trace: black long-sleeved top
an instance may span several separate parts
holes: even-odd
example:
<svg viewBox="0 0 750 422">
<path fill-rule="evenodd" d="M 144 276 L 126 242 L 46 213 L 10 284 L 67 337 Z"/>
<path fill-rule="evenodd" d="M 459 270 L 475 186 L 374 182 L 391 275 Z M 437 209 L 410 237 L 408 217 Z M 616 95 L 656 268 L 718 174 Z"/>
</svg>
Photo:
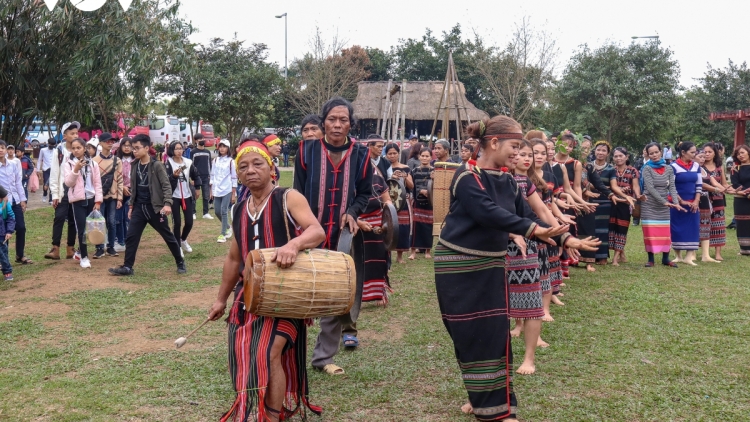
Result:
<svg viewBox="0 0 750 422">
<path fill-rule="evenodd" d="M 300 149 L 295 158 L 294 188 L 303 194 L 309 203 L 313 213 L 326 231 L 326 239 L 321 246 L 326 249 L 336 249 L 338 245 L 340 218 L 345 213 L 351 215 L 355 219 L 364 212 L 372 195 L 372 186 L 373 168 L 370 162 L 368 148 L 348 139 L 346 143 L 338 148 L 322 140 L 305 141 L 300 143 Z M 329 157 L 329 152 L 340 152 L 344 154 L 342 160 L 335 166 Z"/>
<path fill-rule="evenodd" d="M 203 183 L 208 183 L 210 178 L 211 169 L 212 163 L 212 158 L 210 150 L 196 148 L 196 149 L 192 151 L 192 156 L 193 166 L 195 167 L 197 175 L 200 176 Z"/>
<path fill-rule="evenodd" d="M 530 238 L 538 225 L 527 216 L 536 218 L 512 175 L 498 170 L 473 168 L 468 169 L 463 165 L 457 169 L 451 184 L 450 209 L 441 232 L 439 242 L 450 249 L 477 256 L 502 256 L 506 254 L 509 232 Z"/>
</svg>

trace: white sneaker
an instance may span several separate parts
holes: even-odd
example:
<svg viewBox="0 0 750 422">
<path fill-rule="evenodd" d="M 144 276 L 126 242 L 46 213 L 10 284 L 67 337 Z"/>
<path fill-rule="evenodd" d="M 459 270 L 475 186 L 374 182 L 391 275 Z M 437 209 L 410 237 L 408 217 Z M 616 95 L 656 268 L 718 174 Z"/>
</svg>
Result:
<svg viewBox="0 0 750 422">
<path fill-rule="evenodd" d="M 197 216 L 194 212 L 193 216 L 193 220 L 196 220 L 197 218 Z"/>
<path fill-rule="evenodd" d="M 74 255 L 73 259 L 79 261 L 81 260 L 80 250 L 76 250 L 74 254 Z M 89 266 L 90 268 L 90 265 Z"/>
<path fill-rule="evenodd" d="M 126 249 L 124 245 L 116 244 L 114 247 L 115 251 L 119 253 L 120 252 L 125 252 Z"/>
<path fill-rule="evenodd" d="M 188 241 L 181 241 L 181 245 L 183 250 L 188 253 L 192 253 L 193 251 L 191 247 L 187 242 Z"/>
<path fill-rule="evenodd" d="M 83 268 L 91 268 L 91 264 L 89 259 L 90 258 L 86 257 L 82 259 L 81 258 L 80 265 Z"/>
<path fill-rule="evenodd" d="M 48 198 L 47 196 L 43 196 L 42 198 L 42 202 L 44 203 L 48 202 Z"/>
<path fill-rule="evenodd" d="M 226 243 L 226 240 L 225 236 L 221 235 L 217 237 L 217 243 Z"/>
<path fill-rule="evenodd" d="M 215 218 L 212 216 L 208 213 L 207 213 L 205 214 L 204 214 L 202 218 L 205 219 L 213 220 Z"/>
<path fill-rule="evenodd" d="M 226 240 L 227 239 L 231 238 L 233 233 L 232 234 L 232 229 L 230 228 L 229 227 L 225 235 Z"/>
</svg>

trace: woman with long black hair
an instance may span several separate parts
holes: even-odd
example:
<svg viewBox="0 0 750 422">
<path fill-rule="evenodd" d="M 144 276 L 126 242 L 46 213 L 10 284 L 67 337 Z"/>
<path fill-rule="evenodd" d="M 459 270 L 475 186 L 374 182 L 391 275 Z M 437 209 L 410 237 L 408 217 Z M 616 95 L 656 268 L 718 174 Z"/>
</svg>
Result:
<svg viewBox="0 0 750 422">
<path fill-rule="evenodd" d="M 412 196 L 411 192 L 414 188 L 414 184 L 410 169 L 407 165 L 400 163 L 399 159 L 400 155 L 399 147 L 393 143 L 389 143 L 385 148 L 386 157 L 391 164 L 389 172 L 388 178 L 395 178 L 402 181 L 407 192 L 407 198 L 400 210 L 397 210 L 398 217 L 399 231 L 398 243 L 396 248 L 397 254 L 397 262 L 404 264 L 403 255 L 404 252 L 409 252 L 411 247 L 411 238 L 413 221 L 412 212 Z"/>
<path fill-rule="evenodd" d="M 699 207 L 703 181 L 700 172 L 700 165 L 694 161 L 697 149 L 692 142 L 681 142 L 677 148 L 678 158 L 671 165 L 675 179 L 675 186 L 678 196 L 679 204 L 689 211 L 684 213 L 677 210 L 670 210 L 670 226 L 672 241 L 672 246 L 676 254 L 675 262 L 682 261 L 690 265 L 695 265 L 696 253 L 699 247 L 700 237 L 699 231 L 700 223 Z M 684 259 L 682 257 L 682 251 L 686 251 Z"/>
<path fill-rule="evenodd" d="M 623 199 L 616 198 L 616 202 L 611 209 L 609 223 L 609 248 L 614 251 L 612 264 L 617 267 L 620 262 L 626 262 L 625 249 L 632 211 L 636 201 L 641 199 L 639 179 L 640 175 L 637 169 L 630 165 L 627 148 L 621 147 L 615 147 L 613 156 L 615 176 L 610 182 L 612 190 Z"/>
<path fill-rule="evenodd" d="M 703 146 L 704 158 L 703 169 L 706 171 L 707 175 L 719 183 L 719 186 L 713 186 L 708 188 L 708 198 L 711 203 L 709 243 L 709 250 L 712 246 L 715 250 L 714 260 L 723 261 L 721 253 L 722 248 L 726 245 L 726 224 L 725 213 L 726 201 L 724 193 L 729 186 L 722 163 L 722 155 L 718 146 L 714 143 L 710 143 Z"/>
<path fill-rule="evenodd" d="M 123 183 L 123 196 L 122 207 L 116 210 L 116 239 L 115 252 L 125 252 L 125 238 L 129 222 L 128 213 L 131 195 L 131 177 L 130 179 L 131 166 L 134 159 L 132 148 L 131 138 L 125 137 L 120 140 L 119 145 L 115 154 L 122 163 Z"/>
<path fill-rule="evenodd" d="M 423 147 L 419 153 L 420 166 L 413 169 L 412 174 L 414 182 L 414 231 L 412 241 L 412 252 L 409 258 L 413 260 L 418 252 L 424 251 L 426 259 L 431 259 L 430 253 L 433 243 L 433 209 L 428 196 L 428 183 L 432 178 L 435 169 L 430 165 L 432 158 L 432 154 L 429 148 Z"/>
<path fill-rule="evenodd" d="M 734 164 L 731 173 L 731 187 L 727 189 L 727 193 L 734 195 L 734 212 L 735 216 L 737 237 L 740 248 L 740 255 L 750 256 L 750 147 L 744 144 L 738 146 L 735 150 L 732 156 Z"/>
<path fill-rule="evenodd" d="M 173 219 L 173 232 L 176 239 L 180 242 L 182 250 L 188 253 L 192 253 L 192 247 L 188 244 L 187 239 L 192 229 L 195 206 L 197 199 L 198 191 L 196 191 L 196 197 L 194 199 L 192 186 L 199 186 L 202 184 L 196 168 L 192 164 L 192 160 L 188 158 L 183 157 L 184 148 L 180 142 L 174 142 L 169 145 L 167 152 L 168 158 L 165 165 L 172 189 L 172 201 L 175 206 L 172 213 Z M 184 227 L 181 227 L 182 223 L 181 214 L 181 210 L 185 220 Z"/>
</svg>

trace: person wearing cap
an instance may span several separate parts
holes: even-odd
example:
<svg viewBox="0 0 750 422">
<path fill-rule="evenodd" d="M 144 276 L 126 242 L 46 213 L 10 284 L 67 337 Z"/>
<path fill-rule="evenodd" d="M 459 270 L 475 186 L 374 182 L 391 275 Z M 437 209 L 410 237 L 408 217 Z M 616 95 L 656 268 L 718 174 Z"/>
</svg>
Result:
<svg viewBox="0 0 750 422">
<path fill-rule="evenodd" d="M 86 142 L 86 147 L 85 149 L 87 154 L 89 158 L 92 158 L 96 156 L 98 152 L 99 148 L 99 140 L 98 138 L 94 138 Z"/>
<path fill-rule="evenodd" d="M 101 178 L 103 200 L 101 206 L 101 212 L 106 222 L 107 230 L 107 237 L 106 252 L 104 244 L 96 245 L 96 250 L 93 256 L 94 259 L 99 259 L 105 255 L 112 256 L 119 256 L 118 252 L 114 249 L 115 244 L 116 224 L 116 211 L 122 207 L 124 182 L 123 177 L 122 160 L 118 159 L 111 151 L 117 139 L 113 137 L 111 133 L 105 132 L 98 136 L 101 152 L 92 159 L 98 165 Z"/>
<path fill-rule="evenodd" d="M 228 212 L 230 204 L 236 201 L 237 174 L 235 164 L 230 154 L 231 145 L 228 139 L 224 139 L 220 141 L 218 148 L 218 156 L 213 161 L 210 177 L 211 185 L 211 196 L 214 201 L 214 207 L 216 216 L 221 222 L 221 232 L 217 239 L 217 243 L 225 243 L 227 238 L 232 237 L 232 231 L 229 225 Z"/>
<path fill-rule="evenodd" d="M 17 234 L 16 241 L 16 257 L 15 262 L 21 264 L 29 264 L 34 263 L 24 255 L 26 230 L 24 214 L 26 207 L 27 201 L 22 182 L 22 171 L 20 163 L 15 159 L 12 161 L 7 158 L 7 145 L 4 140 L 0 140 L 0 186 L 4 187 L 8 192 L 12 210 L 15 215 L 16 221 L 15 229 Z"/>
<path fill-rule="evenodd" d="M 50 172 L 52 164 L 52 153 L 55 148 L 56 143 L 54 137 L 47 140 L 47 148 L 41 148 L 39 151 L 39 155 L 36 167 L 37 172 L 40 174 L 43 182 L 43 202 L 47 202 L 51 203 L 52 199 L 49 193 L 49 184 Z"/>
<path fill-rule="evenodd" d="M 400 161 L 402 164 L 406 164 L 410 156 L 411 148 L 419 144 L 419 139 L 416 134 L 412 134 L 409 138 L 409 146 L 403 146 L 400 153 Z"/>
<path fill-rule="evenodd" d="M 49 181 L 50 192 L 52 199 L 52 204 L 55 210 L 52 234 L 52 249 L 45 255 L 45 259 L 60 260 L 60 246 L 62 235 L 63 227 L 66 221 L 68 222 L 67 245 L 67 251 L 66 258 L 70 259 L 74 258 L 75 253 L 74 249 L 76 237 L 75 223 L 64 182 L 62 173 L 60 167 L 64 159 L 72 153 L 71 145 L 73 140 L 78 138 L 79 122 L 75 121 L 65 123 L 62 127 L 63 142 L 59 143 L 53 152 L 51 160 L 52 162 Z"/>
<path fill-rule="evenodd" d="M 365 211 L 372 196 L 373 167 L 370 162 L 368 148 L 348 136 L 351 127 L 356 124 L 353 107 L 349 101 L 340 97 L 334 97 L 326 102 L 322 107 L 320 115 L 323 122 L 323 138 L 318 141 L 303 141 L 295 158 L 294 181 L 294 188 L 304 195 L 325 231 L 326 237 L 320 248 L 338 250 L 340 236 L 345 226 L 352 234 L 357 244 L 362 244 L 362 236 L 357 236 L 359 229 L 356 221 Z M 333 358 L 338 352 L 342 334 L 342 324 L 351 319 L 347 313 L 345 316 L 324 317 L 320 319 L 320 333 L 313 353 L 312 366 L 331 375 L 342 375 L 345 371 L 333 363 Z M 364 261 L 357 258 L 355 265 L 359 278 L 364 277 Z"/>
<path fill-rule="evenodd" d="M 144 134 L 138 134 L 132 140 L 132 149 L 135 159 L 131 165 L 130 177 L 132 186 L 129 210 L 130 221 L 125 241 L 126 247 L 123 265 L 108 269 L 109 273 L 116 276 L 130 276 L 134 274 L 133 266 L 135 262 L 137 251 L 145 228 L 148 224 L 160 235 L 167 245 L 175 261 L 178 274 L 185 274 L 187 271 L 181 247 L 179 242 L 171 230 L 168 217 L 172 212 L 172 188 L 164 164 L 150 156 L 149 151 L 151 140 L 149 136 Z"/>
</svg>

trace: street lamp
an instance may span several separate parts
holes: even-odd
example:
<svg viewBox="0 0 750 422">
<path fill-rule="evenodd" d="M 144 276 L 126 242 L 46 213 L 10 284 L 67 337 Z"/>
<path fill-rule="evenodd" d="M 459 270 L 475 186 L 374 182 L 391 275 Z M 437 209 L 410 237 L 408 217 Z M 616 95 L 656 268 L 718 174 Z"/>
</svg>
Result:
<svg viewBox="0 0 750 422">
<path fill-rule="evenodd" d="M 288 75 L 287 58 L 287 13 L 285 12 L 284 14 L 274 16 L 277 18 L 281 18 L 283 17 L 285 21 L 285 71 L 284 75 L 286 79 Z"/>
<path fill-rule="evenodd" d="M 631 38 L 635 40 L 636 39 L 659 39 L 659 36 L 657 35 L 653 36 L 632 36 Z"/>
</svg>

